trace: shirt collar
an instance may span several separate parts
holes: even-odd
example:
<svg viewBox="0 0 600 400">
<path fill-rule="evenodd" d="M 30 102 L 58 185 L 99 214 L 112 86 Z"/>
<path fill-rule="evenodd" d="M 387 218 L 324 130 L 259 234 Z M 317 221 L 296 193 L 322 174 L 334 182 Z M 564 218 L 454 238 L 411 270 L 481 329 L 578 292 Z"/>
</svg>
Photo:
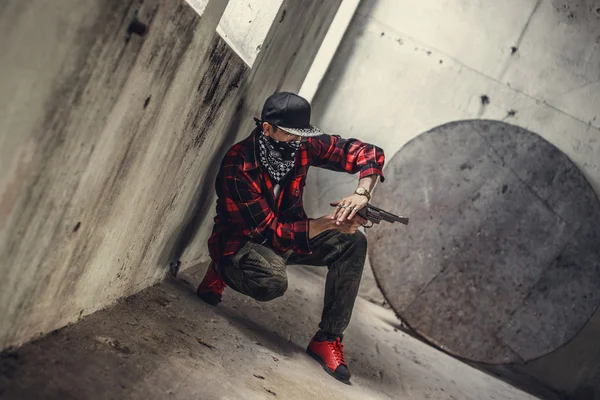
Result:
<svg viewBox="0 0 600 400">
<path fill-rule="evenodd" d="M 245 141 L 243 150 L 244 158 L 243 170 L 247 171 L 259 168 L 259 163 L 258 158 L 256 154 L 256 145 L 257 135 L 262 132 L 257 128 L 252 133 L 249 138 Z"/>
</svg>

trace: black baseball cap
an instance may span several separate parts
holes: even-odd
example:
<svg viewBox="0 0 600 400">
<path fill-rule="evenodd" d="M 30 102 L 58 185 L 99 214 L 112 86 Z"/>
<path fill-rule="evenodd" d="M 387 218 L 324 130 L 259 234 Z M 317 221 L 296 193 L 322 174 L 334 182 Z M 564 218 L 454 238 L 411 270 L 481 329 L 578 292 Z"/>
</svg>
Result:
<svg viewBox="0 0 600 400">
<path fill-rule="evenodd" d="M 311 107 L 309 102 L 296 94 L 288 92 L 277 92 L 269 97 L 264 104 L 261 116 L 261 121 L 256 122 L 266 122 L 276 126 L 288 133 L 303 137 L 321 136 L 324 132 L 318 128 L 310 125 L 311 113 Z"/>
</svg>

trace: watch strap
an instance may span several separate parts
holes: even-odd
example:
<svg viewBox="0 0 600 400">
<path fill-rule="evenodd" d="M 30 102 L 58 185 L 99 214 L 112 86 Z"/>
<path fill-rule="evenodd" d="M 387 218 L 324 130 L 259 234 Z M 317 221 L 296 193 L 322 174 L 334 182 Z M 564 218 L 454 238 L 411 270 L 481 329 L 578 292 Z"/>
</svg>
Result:
<svg viewBox="0 0 600 400">
<path fill-rule="evenodd" d="M 371 199 L 371 196 L 368 190 L 363 188 L 361 188 L 358 189 L 356 189 L 355 194 L 360 195 L 367 197 L 368 201 L 372 200 Z M 358 190 L 361 189 L 360 192 Z"/>
</svg>

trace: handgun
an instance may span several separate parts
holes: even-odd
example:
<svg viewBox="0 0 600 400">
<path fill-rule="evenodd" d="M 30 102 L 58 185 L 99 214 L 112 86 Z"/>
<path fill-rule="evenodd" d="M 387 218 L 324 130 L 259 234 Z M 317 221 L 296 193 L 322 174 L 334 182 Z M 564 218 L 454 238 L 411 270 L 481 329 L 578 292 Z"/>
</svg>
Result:
<svg viewBox="0 0 600 400">
<path fill-rule="evenodd" d="M 404 216 L 399 216 L 388 212 L 380 208 L 374 206 L 370 204 L 366 204 L 368 205 L 359 210 L 356 214 L 366 220 L 371 222 L 373 224 L 365 227 L 369 228 L 374 224 L 378 224 L 382 221 L 391 222 L 389 223 L 399 222 L 408 226 L 409 222 L 409 218 Z M 331 206 L 337 206 L 337 203 L 331 203 Z"/>
</svg>

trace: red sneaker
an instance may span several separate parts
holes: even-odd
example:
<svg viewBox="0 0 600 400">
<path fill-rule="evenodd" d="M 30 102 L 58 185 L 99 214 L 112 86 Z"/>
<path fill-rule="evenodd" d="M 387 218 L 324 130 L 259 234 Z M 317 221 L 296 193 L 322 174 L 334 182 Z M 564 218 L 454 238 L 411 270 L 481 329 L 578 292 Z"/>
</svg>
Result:
<svg viewBox="0 0 600 400">
<path fill-rule="evenodd" d="M 322 365 L 323 368 L 326 372 L 342 382 L 349 383 L 351 375 L 348 368 L 347 364 L 344 359 L 343 346 L 341 342 L 341 338 L 338 338 L 333 341 L 318 341 L 313 338 L 310 343 L 306 351 L 309 355 Z"/>
<path fill-rule="evenodd" d="M 212 261 L 204 277 L 197 290 L 197 296 L 210 305 L 216 305 L 221 302 L 222 294 L 227 285 L 220 277 L 215 268 L 215 264 Z"/>
</svg>

